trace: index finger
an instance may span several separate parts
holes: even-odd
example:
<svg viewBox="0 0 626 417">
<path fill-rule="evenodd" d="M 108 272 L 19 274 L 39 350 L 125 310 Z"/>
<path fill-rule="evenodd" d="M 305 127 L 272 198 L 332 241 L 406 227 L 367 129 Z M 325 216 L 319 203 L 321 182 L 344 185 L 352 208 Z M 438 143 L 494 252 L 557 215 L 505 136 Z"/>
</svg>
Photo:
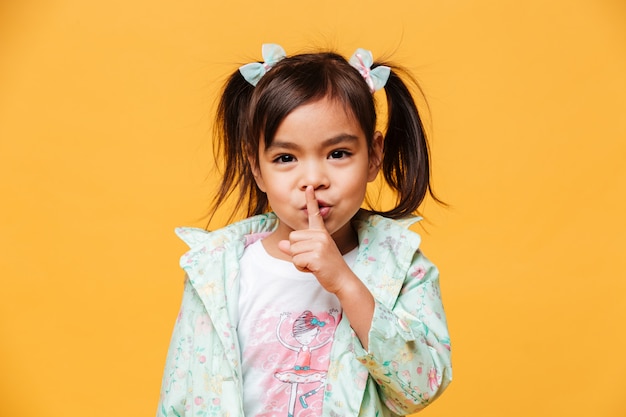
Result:
<svg viewBox="0 0 626 417">
<path fill-rule="evenodd" d="M 325 225 L 323 220 L 315 194 L 314 187 L 309 185 L 306 189 L 305 193 L 309 225 L 309 229 L 325 229 Z"/>
</svg>

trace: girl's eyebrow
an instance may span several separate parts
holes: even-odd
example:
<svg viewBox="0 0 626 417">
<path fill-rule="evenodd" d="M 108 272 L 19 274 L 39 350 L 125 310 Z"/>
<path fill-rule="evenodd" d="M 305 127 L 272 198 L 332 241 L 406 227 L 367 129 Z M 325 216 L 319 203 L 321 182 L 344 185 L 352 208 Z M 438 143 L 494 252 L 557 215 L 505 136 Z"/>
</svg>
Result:
<svg viewBox="0 0 626 417">
<path fill-rule="evenodd" d="M 350 143 L 354 142 L 358 142 L 358 136 L 350 134 L 345 133 L 332 137 L 321 142 L 321 147 L 326 147 L 335 146 L 344 143 L 348 142 Z M 267 152 L 275 149 L 276 148 L 280 149 L 297 150 L 301 147 L 295 143 L 287 141 L 279 140 L 275 140 L 264 150 Z"/>
</svg>

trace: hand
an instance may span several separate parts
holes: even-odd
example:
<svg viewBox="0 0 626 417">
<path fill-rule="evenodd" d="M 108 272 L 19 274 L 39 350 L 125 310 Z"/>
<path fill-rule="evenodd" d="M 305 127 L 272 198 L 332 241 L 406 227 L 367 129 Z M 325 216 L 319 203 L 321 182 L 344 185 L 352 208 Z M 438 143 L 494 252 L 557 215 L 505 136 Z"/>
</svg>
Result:
<svg viewBox="0 0 626 417">
<path fill-rule="evenodd" d="M 324 288 L 329 292 L 336 293 L 341 289 L 342 281 L 339 277 L 343 277 L 347 273 L 351 273 L 332 237 L 327 230 L 320 212 L 313 186 L 307 186 L 305 192 L 308 217 L 308 229 L 290 232 L 289 240 L 281 240 L 278 245 L 279 249 L 291 257 L 294 265 L 300 271 L 313 273 Z"/>
<path fill-rule="evenodd" d="M 369 333 L 375 306 L 374 298 L 367 288 L 352 271 L 346 263 L 337 246 L 327 230 L 323 219 L 320 213 L 313 186 L 308 186 L 305 192 L 308 216 L 308 230 L 297 230 L 290 233 L 289 240 L 283 240 L 278 243 L 278 248 L 291 257 L 293 263 L 299 271 L 313 273 L 323 288 L 337 296 L 345 314 L 363 346 L 367 349 L 369 341 Z"/>
</svg>

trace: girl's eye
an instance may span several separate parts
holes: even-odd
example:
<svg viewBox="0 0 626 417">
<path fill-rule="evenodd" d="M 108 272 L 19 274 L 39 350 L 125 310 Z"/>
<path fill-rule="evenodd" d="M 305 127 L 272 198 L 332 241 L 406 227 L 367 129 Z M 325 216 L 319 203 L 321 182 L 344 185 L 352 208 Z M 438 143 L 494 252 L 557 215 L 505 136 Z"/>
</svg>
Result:
<svg viewBox="0 0 626 417">
<path fill-rule="evenodd" d="M 330 159 L 341 159 L 346 157 L 350 155 L 350 153 L 344 150 L 337 150 L 332 152 L 331 152 L 329 156 Z"/>
<path fill-rule="evenodd" d="M 281 155 L 275 158 L 274 161 L 276 163 L 287 163 L 292 162 L 296 159 L 291 155 L 290 155 L 284 154 L 286 155 Z"/>
</svg>

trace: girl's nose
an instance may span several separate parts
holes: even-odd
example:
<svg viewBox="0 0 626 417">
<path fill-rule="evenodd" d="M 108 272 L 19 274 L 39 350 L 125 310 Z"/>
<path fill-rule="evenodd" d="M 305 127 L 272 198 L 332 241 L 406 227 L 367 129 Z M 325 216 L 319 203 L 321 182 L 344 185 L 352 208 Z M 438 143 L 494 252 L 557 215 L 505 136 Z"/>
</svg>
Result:
<svg viewBox="0 0 626 417">
<path fill-rule="evenodd" d="M 300 188 L 304 191 L 308 185 L 313 186 L 316 190 L 321 188 L 325 188 L 329 186 L 329 178 L 325 169 L 321 164 L 313 163 L 307 163 L 303 168 L 303 172 L 301 176 L 300 183 Z"/>
</svg>

